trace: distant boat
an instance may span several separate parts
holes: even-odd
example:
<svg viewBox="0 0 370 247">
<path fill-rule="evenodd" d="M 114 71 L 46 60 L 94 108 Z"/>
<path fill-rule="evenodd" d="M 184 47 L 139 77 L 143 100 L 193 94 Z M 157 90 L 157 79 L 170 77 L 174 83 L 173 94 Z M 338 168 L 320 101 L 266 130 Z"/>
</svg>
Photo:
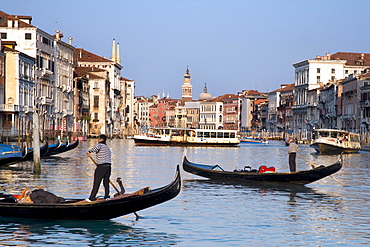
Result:
<svg viewBox="0 0 370 247">
<path fill-rule="evenodd" d="M 240 141 L 242 143 L 257 144 L 266 144 L 270 143 L 265 139 L 261 138 L 245 137 L 247 138 L 241 138 Z"/>
<path fill-rule="evenodd" d="M 329 154 L 350 153 L 357 153 L 361 149 L 360 138 L 359 134 L 354 133 L 342 130 L 332 129 L 318 129 L 313 131 L 313 138 L 310 146 L 315 149 L 318 153 L 323 154 Z"/>
<path fill-rule="evenodd" d="M 251 169 L 228 171 L 225 170 L 217 164 L 213 165 L 198 164 L 189 161 L 184 154 L 182 163 L 184 171 L 199 176 L 213 180 L 224 181 L 230 181 L 234 183 L 259 183 L 266 184 L 264 183 L 285 184 L 298 184 L 302 185 L 314 182 L 338 172 L 342 167 L 342 156 L 336 163 L 326 166 L 316 166 L 312 169 L 308 170 L 292 172 L 273 172 L 265 170 L 267 166 L 261 166 L 259 170 L 249 170 Z M 271 170 L 272 166 L 266 169 Z M 260 170 L 264 167 L 263 171 Z"/>
<path fill-rule="evenodd" d="M 179 128 L 151 128 L 147 133 L 133 136 L 136 145 L 150 145 L 173 146 L 220 146 L 229 147 L 238 146 L 240 142 L 236 130 L 221 130 L 201 129 Z"/>
</svg>

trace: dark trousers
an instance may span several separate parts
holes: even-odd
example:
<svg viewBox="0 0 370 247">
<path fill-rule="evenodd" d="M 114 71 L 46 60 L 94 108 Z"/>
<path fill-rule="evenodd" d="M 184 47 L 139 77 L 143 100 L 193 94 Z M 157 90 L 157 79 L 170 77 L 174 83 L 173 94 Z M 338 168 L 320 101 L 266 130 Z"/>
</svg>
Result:
<svg viewBox="0 0 370 247">
<path fill-rule="evenodd" d="M 289 162 L 290 172 L 295 172 L 296 170 L 296 153 L 290 153 L 289 156 Z"/>
<path fill-rule="evenodd" d="M 95 170 L 94 175 L 94 179 L 93 188 L 90 195 L 89 199 L 92 201 L 93 201 L 96 199 L 96 195 L 98 192 L 100 185 L 103 179 L 103 185 L 105 189 L 105 194 L 104 198 L 109 198 L 109 184 L 111 172 L 111 166 L 109 165 L 98 165 Z"/>
</svg>

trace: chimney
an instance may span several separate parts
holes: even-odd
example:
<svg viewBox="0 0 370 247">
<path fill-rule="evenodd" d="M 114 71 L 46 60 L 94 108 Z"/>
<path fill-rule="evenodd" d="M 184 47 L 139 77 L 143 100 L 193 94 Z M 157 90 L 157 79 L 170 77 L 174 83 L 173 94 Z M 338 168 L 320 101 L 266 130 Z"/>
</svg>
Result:
<svg viewBox="0 0 370 247">
<path fill-rule="evenodd" d="M 18 28 L 19 24 L 19 20 L 17 16 L 16 16 L 14 20 L 14 28 Z"/>
<path fill-rule="evenodd" d="M 361 54 L 361 59 L 364 60 L 364 53 Z"/>
<path fill-rule="evenodd" d="M 117 47 L 117 59 L 116 60 L 118 61 L 116 61 L 119 65 L 121 61 L 120 58 L 120 46 L 118 42 Z"/>
<path fill-rule="evenodd" d="M 330 60 L 331 54 L 330 53 L 326 53 L 327 60 Z"/>
<path fill-rule="evenodd" d="M 116 43 L 115 39 L 113 39 L 112 46 L 112 53 L 111 60 L 115 62 L 116 62 Z"/>
<path fill-rule="evenodd" d="M 69 39 L 69 45 L 73 46 L 72 45 L 72 42 L 73 38 L 71 37 L 67 38 Z"/>
<path fill-rule="evenodd" d="M 60 35 L 60 31 L 58 30 L 56 30 L 56 39 L 58 42 L 61 38 Z"/>
</svg>

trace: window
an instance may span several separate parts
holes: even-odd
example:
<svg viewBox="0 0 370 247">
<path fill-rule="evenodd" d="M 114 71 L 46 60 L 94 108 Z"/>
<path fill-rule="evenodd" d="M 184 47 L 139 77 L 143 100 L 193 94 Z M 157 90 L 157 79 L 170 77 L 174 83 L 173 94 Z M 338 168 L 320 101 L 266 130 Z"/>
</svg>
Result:
<svg viewBox="0 0 370 247">
<path fill-rule="evenodd" d="M 100 82 L 96 81 L 95 80 L 93 89 L 99 89 L 99 83 Z"/>
<path fill-rule="evenodd" d="M 331 70 L 331 73 L 335 73 L 335 69 L 333 67 Z"/>
<path fill-rule="evenodd" d="M 99 106 L 99 96 L 94 96 L 94 107 L 98 108 Z"/>
<path fill-rule="evenodd" d="M 331 81 L 334 81 L 335 80 L 335 76 L 331 76 Z"/>
<path fill-rule="evenodd" d="M 25 39 L 27 40 L 31 40 L 32 38 L 32 34 L 30 33 L 25 33 Z"/>
<path fill-rule="evenodd" d="M 7 39 L 7 33 L 1 33 L 0 38 L 3 39 Z"/>
<path fill-rule="evenodd" d="M 350 72 L 347 70 L 345 70 L 345 74 L 348 74 Z"/>
<path fill-rule="evenodd" d="M 317 83 L 320 83 L 320 76 L 317 76 Z"/>
<path fill-rule="evenodd" d="M 320 68 L 317 68 L 317 73 L 320 73 Z"/>
</svg>

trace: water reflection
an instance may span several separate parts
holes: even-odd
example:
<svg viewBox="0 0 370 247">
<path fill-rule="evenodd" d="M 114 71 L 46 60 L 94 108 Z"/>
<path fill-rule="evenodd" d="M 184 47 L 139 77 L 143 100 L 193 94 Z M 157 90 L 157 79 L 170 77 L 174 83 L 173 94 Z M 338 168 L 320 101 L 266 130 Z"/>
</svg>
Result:
<svg viewBox="0 0 370 247">
<path fill-rule="evenodd" d="M 288 205 L 293 206 L 302 203 L 302 200 L 310 201 L 310 203 L 333 204 L 337 207 L 339 207 L 341 203 L 341 198 L 337 196 L 328 194 L 330 193 L 321 192 L 317 189 L 305 186 L 306 185 L 274 184 L 248 183 L 241 183 L 239 182 L 235 183 L 228 181 L 218 181 L 199 179 L 200 180 L 192 179 L 188 180 L 183 180 L 183 191 L 192 190 L 223 190 L 223 188 L 227 188 L 228 193 L 232 192 L 233 194 L 237 193 L 244 194 L 253 193 L 262 197 L 265 196 L 273 196 L 286 197 L 286 201 Z"/>
<path fill-rule="evenodd" d="M 31 245 L 39 246 L 48 244 L 52 244 L 60 246 L 66 245 L 83 246 L 102 246 L 119 245 L 140 246 L 168 246 L 176 244 L 178 237 L 174 234 L 168 234 L 161 232 L 151 232 L 135 227 L 136 222 L 132 221 L 132 226 L 125 225 L 114 221 L 56 221 L 40 220 L 9 218 L 0 218 L 0 243 L 6 245 L 28 246 Z"/>
</svg>

